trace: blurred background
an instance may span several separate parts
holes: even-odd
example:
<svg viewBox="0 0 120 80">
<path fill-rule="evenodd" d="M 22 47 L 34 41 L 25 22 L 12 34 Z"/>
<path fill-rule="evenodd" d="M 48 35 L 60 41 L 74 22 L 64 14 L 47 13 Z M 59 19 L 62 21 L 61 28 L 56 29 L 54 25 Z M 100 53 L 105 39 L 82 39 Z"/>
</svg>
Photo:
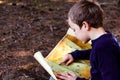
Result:
<svg viewBox="0 0 120 80">
<path fill-rule="evenodd" d="M 68 24 L 66 23 L 67 15 L 68 12 L 70 8 L 74 3 L 78 1 L 79 0 L 0 0 L 0 80 L 48 80 L 50 75 L 43 69 L 33 57 L 33 56 L 36 51 L 40 51 L 42 52 L 44 57 L 46 57 L 49 53 L 63 36 L 65 35 L 68 28 Z M 106 30 L 113 32 L 113 33 L 118 39 L 120 42 L 120 0 L 98 0 L 101 6 L 104 10 L 105 17 L 104 18 L 104 25 Z"/>
</svg>

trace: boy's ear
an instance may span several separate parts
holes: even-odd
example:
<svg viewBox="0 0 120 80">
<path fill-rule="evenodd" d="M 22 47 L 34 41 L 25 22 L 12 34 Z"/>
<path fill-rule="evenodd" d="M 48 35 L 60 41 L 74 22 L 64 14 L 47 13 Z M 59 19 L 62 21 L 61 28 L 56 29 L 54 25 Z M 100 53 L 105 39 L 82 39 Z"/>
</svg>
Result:
<svg viewBox="0 0 120 80">
<path fill-rule="evenodd" d="M 88 23 L 89 22 L 83 21 L 83 23 L 82 23 L 85 28 L 89 31 L 90 29 L 90 27 Z"/>
</svg>

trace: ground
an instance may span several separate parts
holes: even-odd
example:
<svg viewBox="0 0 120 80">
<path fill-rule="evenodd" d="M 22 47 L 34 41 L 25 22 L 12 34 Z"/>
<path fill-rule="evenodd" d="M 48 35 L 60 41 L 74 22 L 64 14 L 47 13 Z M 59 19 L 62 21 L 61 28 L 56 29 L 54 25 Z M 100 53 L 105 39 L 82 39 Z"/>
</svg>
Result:
<svg viewBox="0 0 120 80">
<path fill-rule="evenodd" d="M 43 53 L 44 57 L 48 55 L 48 54 L 65 34 L 68 28 L 68 26 L 66 22 L 67 16 L 68 11 L 70 8 L 74 3 L 73 2 L 53 1 L 41 0 L 37 3 L 30 2 L 31 0 L 26 1 L 28 2 L 22 1 L 24 2 L 14 3 L 8 3 L 0 4 L 0 80 L 47 80 L 49 79 L 49 75 L 38 63 L 33 57 L 33 55 L 36 51 L 40 51 Z M 105 29 L 111 31 L 118 39 L 120 42 L 120 8 L 115 2 L 113 3 L 101 3 L 101 5 L 104 10 L 105 14 L 104 19 L 104 23 Z"/>
</svg>

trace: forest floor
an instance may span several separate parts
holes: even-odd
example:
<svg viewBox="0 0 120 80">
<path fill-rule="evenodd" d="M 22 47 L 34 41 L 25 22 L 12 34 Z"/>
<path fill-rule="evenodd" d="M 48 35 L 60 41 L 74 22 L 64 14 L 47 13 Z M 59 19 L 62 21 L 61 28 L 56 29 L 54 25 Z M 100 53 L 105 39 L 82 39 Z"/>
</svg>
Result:
<svg viewBox="0 0 120 80">
<path fill-rule="evenodd" d="M 53 1 L 44 1 L 44 0 L 36 4 L 28 0 L 28 2 L 22 1 L 24 2 L 18 3 L 8 3 L 0 4 L 0 80 L 48 80 L 50 75 L 43 69 L 33 57 L 33 55 L 36 51 L 40 51 L 43 53 L 44 57 L 48 55 L 48 54 L 65 34 L 68 28 L 68 26 L 66 22 L 67 16 L 67 14 L 70 8 L 74 3 L 73 2 Z M 105 14 L 104 26 L 105 26 L 107 30 L 111 31 L 118 39 L 120 42 L 120 7 L 115 3 L 102 3 L 101 5 L 104 10 Z"/>
</svg>

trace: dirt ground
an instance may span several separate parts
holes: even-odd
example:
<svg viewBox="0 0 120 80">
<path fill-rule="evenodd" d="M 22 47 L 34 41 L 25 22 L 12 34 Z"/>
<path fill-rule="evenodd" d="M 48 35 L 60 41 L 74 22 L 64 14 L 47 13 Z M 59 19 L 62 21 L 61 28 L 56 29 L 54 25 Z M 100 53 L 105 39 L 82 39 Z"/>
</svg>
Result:
<svg viewBox="0 0 120 80">
<path fill-rule="evenodd" d="M 47 80 L 49 79 L 49 75 L 37 62 L 33 57 L 33 55 L 36 51 L 40 51 L 43 53 L 44 57 L 48 55 L 48 54 L 65 34 L 68 28 L 68 24 L 64 21 L 67 19 L 67 14 L 70 7 L 75 3 L 71 2 L 55 1 L 40 0 L 39 2 L 35 3 L 34 3 L 30 0 L 25 0 L 25 1 L 17 3 L 8 3 L 0 4 L 0 80 Z M 118 39 L 120 42 L 120 8 L 115 2 L 113 3 L 101 3 L 102 8 L 104 9 L 105 15 L 104 25 L 106 29 L 107 30 L 111 31 Z"/>
</svg>

